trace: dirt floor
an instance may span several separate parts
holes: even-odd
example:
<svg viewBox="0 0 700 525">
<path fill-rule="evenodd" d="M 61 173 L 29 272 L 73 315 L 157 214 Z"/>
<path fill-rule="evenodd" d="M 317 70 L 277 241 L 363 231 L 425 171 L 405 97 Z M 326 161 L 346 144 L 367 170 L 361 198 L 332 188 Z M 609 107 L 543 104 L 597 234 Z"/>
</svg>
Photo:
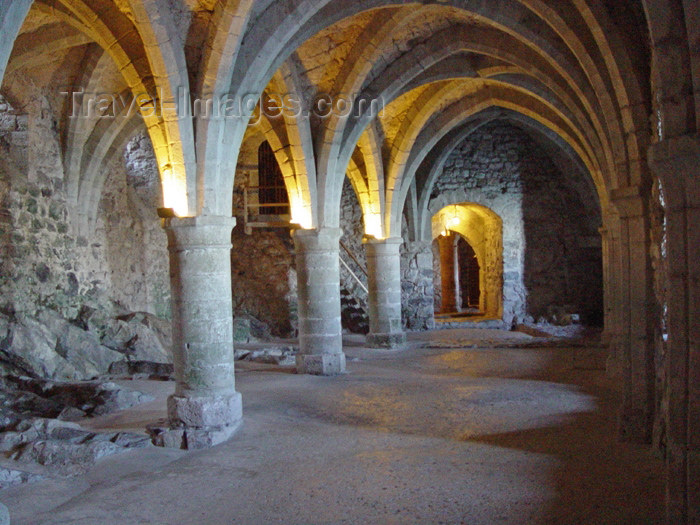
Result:
<svg viewBox="0 0 700 525">
<path fill-rule="evenodd" d="M 542 342 L 524 333 L 483 330 L 445 330 L 410 336 L 406 350 L 380 351 L 362 348 L 362 338 L 347 337 L 348 374 L 332 378 L 295 375 L 289 367 L 244 363 L 237 365 L 237 388 L 243 394 L 245 421 L 241 431 L 229 442 L 209 450 L 194 452 L 150 448 L 107 458 L 84 476 L 20 486 L 0 492 L 0 500 L 11 509 L 12 524 L 299 524 L 578 524 L 661 524 L 663 515 L 662 462 L 646 447 L 617 443 L 615 433 L 617 395 L 602 369 L 604 350 L 589 345 Z M 129 386 L 154 393 L 156 401 L 90 421 L 90 428 L 137 430 L 165 415 L 165 399 L 174 386 L 167 382 L 133 381 Z"/>
</svg>

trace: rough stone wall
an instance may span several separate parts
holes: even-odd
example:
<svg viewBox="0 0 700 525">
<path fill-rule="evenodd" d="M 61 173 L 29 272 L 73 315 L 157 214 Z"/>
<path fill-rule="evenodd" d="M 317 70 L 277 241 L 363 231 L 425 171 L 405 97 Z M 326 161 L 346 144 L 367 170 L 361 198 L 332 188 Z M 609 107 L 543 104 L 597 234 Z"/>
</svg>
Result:
<svg viewBox="0 0 700 525">
<path fill-rule="evenodd" d="M 599 235 L 600 217 L 589 213 L 591 199 L 596 199 L 595 194 L 574 174 L 560 172 L 543 150 L 523 131 L 509 124 L 494 122 L 483 127 L 468 137 L 449 157 L 434 187 L 429 207 L 432 214 L 447 205 L 462 202 L 473 202 L 488 207 L 499 215 L 503 222 L 504 321 L 509 322 L 515 317 L 521 319 L 528 314 L 536 318 L 564 309 L 583 314 L 587 321 L 599 323 L 602 310 L 602 267 Z"/>
<path fill-rule="evenodd" d="M 3 101 L 0 105 L 0 155 L 3 159 L 0 169 L 0 220 L 3 226 L 0 241 L 0 307 L 6 311 L 22 312 L 32 315 L 41 308 L 49 308 L 72 320 L 83 304 L 105 309 L 117 303 L 126 310 L 145 311 L 162 316 L 169 316 L 169 291 L 167 247 L 155 210 L 154 200 L 160 200 L 158 176 L 130 168 L 129 154 L 105 167 L 105 183 L 94 232 L 78 234 L 76 208 L 67 199 L 58 130 L 54 126 L 53 112 L 44 98 L 41 103 L 28 105 L 28 114 L 22 114 Z M 135 149 L 145 149 L 145 156 L 154 156 L 149 145 Z M 136 182 L 137 177 L 148 182 Z"/>
<path fill-rule="evenodd" d="M 232 286 L 234 317 L 251 316 L 269 327 L 272 335 L 283 337 L 295 336 L 297 330 L 296 295 L 297 274 L 296 273 L 293 241 L 288 230 L 254 230 L 252 235 L 246 235 L 241 224 L 234 229 L 232 237 L 233 248 L 231 256 L 232 266 Z"/>
<path fill-rule="evenodd" d="M 343 191 L 341 197 L 340 224 L 343 231 L 341 242 L 357 260 L 359 264 L 341 247 L 340 256 L 343 262 L 348 265 L 354 274 L 368 290 L 366 251 L 362 241 L 364 236 L 364 224 L 360 205 L 350 181 L 347 177 L 344 182 Z M 342 309 L 342 314 L 344 327 L 352 331 L 361 332 L 368 330 L 368 295 L 355 278 L 341 262 L 340 266 Z"/>
<path fill-rule="evenodd" d="M 406 240 L 401 247 L 402 312 L 402 318 L 404 329 L 415 331 L 429 330 L 435 327 L 434 318 L 433 254 L 431 242 L 413 242 Z M 405 235 L 404 240 L 409 238 Z"/>
<path fill-rule="evenodd" d="M 113 162 L 109 167 L 102 193 L 96 225 L 95 237 L 103 244 L 105 257 L 109 270 L 107 281 L 111 283 L 110 297 L 131 310 L 146 311 L 162 317 L 170 317 L 169 260 L 166 235 L 157 216 L 157 208 L 162 206 L 162 193 L 157 165 L 150 141 L 144 133 L 134 137 L 128 144 L 123 156 Z"/>
<path fill-rule="evenodd" d="M 441 312 L 442 308 L 442 288 L 441 275 L 440 254 L 438 240 L 436 239 L 431 242 L 432 266 L 433 276 L 432 274 L 434 295 L 433 306 L 435 312 Z"/>
</svg>

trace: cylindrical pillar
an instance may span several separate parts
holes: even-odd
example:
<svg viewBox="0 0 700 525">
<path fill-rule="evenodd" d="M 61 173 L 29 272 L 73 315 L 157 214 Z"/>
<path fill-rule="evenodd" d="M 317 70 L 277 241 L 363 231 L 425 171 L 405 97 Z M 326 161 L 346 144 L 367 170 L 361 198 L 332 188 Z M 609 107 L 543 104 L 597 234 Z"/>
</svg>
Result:
<svg viewBox="0 0 700 525">
<path fill-rule="evenodd" d="M 459 298 L 458 287 L 458 270 L 457 261 L 455 255 L 455 235 L 451 233 L 448 236 L 439 236 L 438 241 L 440 256 L 440 260 L 442 291 L 442 299 L 441 312 L 446 313 L 458 312 L 459 308 L 458 302 Z"/>
<path fill-rule="evenodd" d="M 369 292 L 369 311 L 370 331 L 367 337 L 368 346 L 378 348 L 394 348 L 406 342 L 406 336 L 402 329 L 400 254 L 400 247 L 403 242 L 402 238 L 392 238 L 381 240 L 367 237 L 364 241 L 366 251 L 367 261 Z"/>
<path fill-rule="evenodd" d="M 219 443 L 229 438 L 239 426 L 242 415 L 241 396 L 235 389 L 230 255 L 231 249 L 231 232 L 236 220 L 231 217 L 204 216 L 192 218 L 178 218 L 166 219 L 165 226 L 169 242 L 173 324 L 173 349 L 176 384 L 176 391 L 168 400 L 168 412 L 171 430 L 179 429 L 183 448 L 201 448 Z"/>
<path fill-rule="evenodd" d="M 339 275 L 339 241 L 341 234 L 341 229 L 324 228 L 319 230 L 296 230 L 293 234 L 295 245 L 298 282 L 299 352 L 297 359 L 297 368 L 300 373 L 320 375 L 337 375 L 345 372 L 345 356 L 342 349 L 342 336 Z"/>
</svg>

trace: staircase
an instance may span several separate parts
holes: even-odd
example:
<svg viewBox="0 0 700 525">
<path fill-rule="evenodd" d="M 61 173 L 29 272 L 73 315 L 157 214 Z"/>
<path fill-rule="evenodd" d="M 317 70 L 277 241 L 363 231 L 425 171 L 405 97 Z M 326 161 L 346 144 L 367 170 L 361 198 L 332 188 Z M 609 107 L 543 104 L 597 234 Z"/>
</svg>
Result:
<svg viewBox="0 0 700 525">
<path fill-rule="evenodd" d="M 343 327 L 353 333 L 365 334 L 369 333 L 367 276 L 367 271 L 358 259 L 346 245 L 341 240 L 339 254 L 340 264 L 341 321 Z"/>
</svg>

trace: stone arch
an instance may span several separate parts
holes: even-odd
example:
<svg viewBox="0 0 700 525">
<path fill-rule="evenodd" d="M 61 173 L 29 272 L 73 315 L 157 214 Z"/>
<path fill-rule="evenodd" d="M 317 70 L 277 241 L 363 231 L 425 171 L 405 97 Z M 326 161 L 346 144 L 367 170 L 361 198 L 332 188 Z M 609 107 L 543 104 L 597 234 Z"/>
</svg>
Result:
<svg viewBox="0 0 700 525">
<path fill-rule="evenodd" d="M 386 210 L 391 213 L 392 229 L 399 225 L 407 191 L 416 172 L 421 163 L 440 139 L 471 116 L 491 107 L 499 107 L 519 113 L 536 120 L 542 125 L 550 129 L 568 143 L 586 165 L 595 182 L 602 200 L 607 191 L 594 155 L 586 144 L 579 142 L 575 132 L 567 132 L 568 123 L 557 121 L 558 116 L 554 115 L 549 120 L 543 116 L 547 113 L 543 111 L 533 111 L 531 106 L 537 102 L 534 100 L 526 106 L 517 101 L 510 99 L 508 90 L 496 90 L 492 92 L 485 88 L 481 95 L 481 100 L 474 98 L 465 100 L 456 104 L 454 108 L 443 114 L 421 130 L 407 159 L 398 194 L 394 196 L 391 209 Z"/>
<path fill-rule="evenodd" d="M 423 159 L 417 169 L 413 178 L 418 186 L 418 196 L 416 226 L 419 236 L 424 237 L 428 235 L 431 214 L 427 211 L 433 186 L 442 169 L 443 165 L 454 149 L 470 135 L 483 126 L 495 120 L 500 120 L 516 122 L 532 131 L 533 135 L 539 135 L 543 141 L 552 143 L 553 147 L 562 152 L 563 156 L 572 160 L 581 174 L 586 177 L 595 188 L 600 201 L 598 206 L 604 211 L 610 206 L 607 192 L 601 192 L 588 170 L 586 163 L 580 158 L 575 150 L 559 135 L 539 122 L 527 116 L 512 110 L 495 106 L 491 106 L 471 116 L 464 122 L 443 136 Z"/>
<path fill-rule="evenodd" d="M 584 61 L 577 59 L 576 54 L 564 46 L 561 35 L 569 35 L 572 29 L 567 24 L 565 17 L 551 17 L 551 13 L 539 9 L 536 2 L 528 2 L 526 6 L 514 5 L 512 10 L 508 10 L 509 15 L 504 15 L 504 10 L 496 11 L 491 7 L 471 5 L 458 7 L 468 10 L 472 9 L 480 19 L 497 27 L 506 28 L 506 32 L 518 36 L 521 40 L 529 42 L 546 54 L 551 64 L 562 64 L 567 61 L 579 68 Z M 268 54 L 271 58 L 267 69 L 268 73 L 258 73 L 265 70 L 264 66 L 251 68 L 257 58 L 251 56 L 251 51 L 245 51 L 237 55 L 237 63 L 243 66 L 240 70 L 254 69 L 261 78 L 258 83 L 262 82 L 269 73 L 283 58 L 283 49 L 285 45 L 293 49 L 320 28 L 325 27 L 342 18 L 360 11 L 394 5 L 386 2 L 366 3 L 360 7 L 345 5 L 340 7 L 331 3 L 319 2 L 289 6 L 280 4 L 270 9 L 269 16 L 261 16 L 257 20 L 271 19 L 276 20 L 275 14 L 277 9 L 301 13 L 302 29 L 296 32 L 284 27 L 277 27 L 270 33 L 281 36 L 269 39 L 280 53 L 259 53 L 258 57 Z M 598 81 L 599 77 L 609 74 L 604 70 L 595 70 L 596 65 L 590 60 L 587 65 L 592 69 L 585 73 L 588 82 L 598 83 L 593 98 L 610 106 L 612 97 L 606 94 L 606 86 Z M 608 124 L 609 130 L 604 134 L 610 139 L 615 129 L 615 111 L 606 111 L 602 113 L 609 116 Z M 241 132 L 230 129 L 230 139 L 225 142 L 236 143 Z M 536 22 L 525 16 L 527 8 L 541 15 Z M 249 31 L 252 35 L 259 31 L 269 35 L 257 25 L 253 25 Z M 249 79 L 243 80 L 244 74 L 236 85 L 246 84 L 250 87 Z M 543 19 L 547 17 L 552 18 L 549 28 Z M 259 46 L 254 46 L 255 38 L 251 38 L 255 52 L 259 52 Z M 585 46 L 580 46 L 577 52 L 585 52 Z M 618 140 L 620 147 L 624 148 L 624 141 Z M 514 14 L 522 11 L 523 16 L 519 17 Z M 522 20 L 528 20 L 527 24 L 522 24 Z M 615 53 L 622 52 L 616 48 Z"/>
<path fill-rule="evenodd" d="M 159 111 L 143 110 L 142 115 L 155 149 L 159 164 L 164 193 L 168 202 L 182 214 L 190 214 L 196 191 L 194 175 L 195 161 L 192 127 L 188 118 L 178 118 L 176 107 L 178 87 L 187 87 L 187 72 L 183 52 L 170 37 L 175 31 L 173 23 L 165 8 L 158 10 L 155 5 L 136 0 L 128 3 L 128 9 L 139 16 L 130 17 L 109 0 L 89 4 L 81 1 L 43 0 L 34 2 L 12 2 L 18 11 L 22 6 L 23 17 L 18 15 L 19 11 L 8 12 L 7 23 L 17 24 L 15 35 L 19 30 L 30 7 L 72 27 L 87 39 L 95 42 L 110 56 L 133 96 L 157 101 Z M 14 44 L 14 39 L 9 46 L 10 51 Z"/>
<path fill-rule="evenodd" d="M 505 312 L 512 320 L 512 314 L 519 314 L 524 307 L 515 303 L 516 297 L 504 297 L 504 292 L 510 288 L 510 283 L 504 285 L 504 269 L 514 263 L 504 260 L 504 227 L 502 217 L 486 205 L 466 201 L 448 205 L 440 209 L 432 218 L 432 238 L 435 239 L 449 232 L 455 232 L 464 237 L 474 250 L 482 268 L 480 275 L 481 294 L 479 307 L 482 314 L 489 318 L 503 318 Z M 505 319 L 508 324 L 511 319 Z"/>
</svg>

